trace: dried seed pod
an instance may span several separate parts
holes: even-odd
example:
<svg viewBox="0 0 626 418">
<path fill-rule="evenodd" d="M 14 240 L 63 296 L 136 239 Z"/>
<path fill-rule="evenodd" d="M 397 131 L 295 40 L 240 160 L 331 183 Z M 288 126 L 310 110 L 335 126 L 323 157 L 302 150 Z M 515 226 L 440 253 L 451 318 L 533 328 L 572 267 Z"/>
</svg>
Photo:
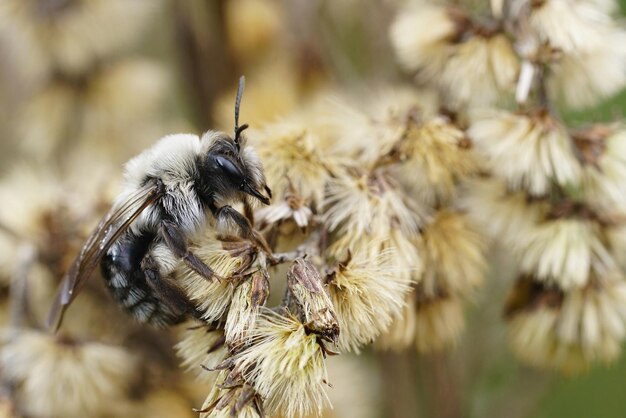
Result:
<svg viewBox="0 0 626 418">
<path fill-rule="evenodd" d="M 393 317 L 399 314 L 403 305 L 404 295 L 410 288 L 410 282 L 400 274 L 397 267 L 393 265 L 392 251 L 386 251 L 377 256 L 371 257 L 366 253 L 362 252 L 336 266 L 326 277 L 329 294 L 336 312 L 341 331 L 337 344 L 340 351 L 354 351 L 358 352 L 360 347 L 371 342 L 382 332 L 388 328 Z"/>
<path fill-rule="evenodd" d="M 300 258 L 295 260 L 287 274 L 287 282 L 289 291 L 293 296 L 296 306 L 295 312 L 301 317 L 307 329 L 331 341 L 336 341 L 340 331 L 336 314 L 331 301 L 324 287 L 322 279 L 317 269 L 312 263 L 305 259 Z"/>
<path fill-rule="evenodd" d="M 232 372 L 225 370 L 220 373 L 218 381 L 206 399 L 200 412 L 200 418 L 229 418 L 234 416 L 244 418 L 260 418 L 264 416 L 262 400 L 253 387 L 243 381 L 241 375 L 237 375 L 237 378 L 233 379 Z M 235 384 L 232 380 L 236 380 Z"/>
<path fill-rule="evenodd" d="M 232 358 L 236 370 L 242 370 L 243 378 L 263 397 L 266 411 L 271 416 L 281 413 L 289 417 L 300 416 L 313 412 L 320 414 L 322 410 L 329 402 L 324 387 L 328 381 L 324 359 L 326 355 L 325 349 L 319 342 L 319 336 L 306 330 L 306 325 L 288 313 L 284 316 L 267 310 L 259 318 L 256 326 L 251 333 L 250 345 Z"/>
<path fill-rule="evenodd" d="M 234 348 L 238 347 L 246 342 L 255 323 L 260 309 L 265 303 L 269 294 L 269 275 L 267 271 L 263 269 L 259 269 L 243 280 L 236 288 L 227 315 L 225 326 L 226 341 L 229 347 Z"/>
<path fill-rule="evenodd" d="M 228 354 L 225 342 L 224 331 L 211 326 L 197 325 L 188 328 L 184 331 L 182 339 L 175 347 L 177 354 L 182 360 L 182 366 L 196 375 L 198 379 L 214 385 L 216 376 L 205 369 L 211 369 L 224 360 Z"/>
<path fill-rule="evenodd" d="M 243 279 L 239 276 L 257 268 L 255 264 L 258 250 L 251 242 L 234 236 L 220 237 L 213 231 L 209 229 L 200 237 L 193 240 L 190 249 L 202 260 L 214 270 L 216 274 L 225 280 L 207 280 L 184 263 L 171 256 L 159 257 L 160 263 L 169 258 L 175 261 L 174 272 L 176 280 L 203 313 L 202 317 L 209 323 L 220 319 L 227 311 L 235 294 L 238 283 Z M 159 255 L 167 251 L 166 245 L 158 245 L 155 250 Z M 164 252 L 158 252 L 159 248 L 163 248 Z"/>
</svg>

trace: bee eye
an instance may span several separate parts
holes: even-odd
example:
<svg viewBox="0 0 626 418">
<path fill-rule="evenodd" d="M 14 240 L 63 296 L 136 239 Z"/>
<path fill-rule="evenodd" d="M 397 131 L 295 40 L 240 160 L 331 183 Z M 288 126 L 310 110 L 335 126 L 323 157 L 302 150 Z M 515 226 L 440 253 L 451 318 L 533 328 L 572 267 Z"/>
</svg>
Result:
<svg viewBox="0 0 626 418">
<path fill-rule="evenodd" d="M 240 169 L 233 164 L 230 160 L 224 157 L 220 156 L 216 156 L 215 161 L 218 167 L 229 177 L 235 182 L 239 182 L 243 180 L 243 174 Z"/>
</svg>

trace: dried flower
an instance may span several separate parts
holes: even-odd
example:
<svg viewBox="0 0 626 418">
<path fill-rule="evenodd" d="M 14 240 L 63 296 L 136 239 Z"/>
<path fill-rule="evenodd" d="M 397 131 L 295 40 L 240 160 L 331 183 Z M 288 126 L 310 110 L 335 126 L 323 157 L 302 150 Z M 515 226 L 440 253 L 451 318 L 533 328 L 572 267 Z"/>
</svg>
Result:
<svg viewBox="0 0 626 418">
<path fill-rule="evenodd" d="M 174 271 L 175 279 L 189 296 L 191 300 L 197 302 L 197 308 L 203 312 L 203 319 L 210 323 L 220 319 L 228 309 L 236 293 L 237 283 L 242 279 L 234 277 L 249 273 L 254 270 L 257 250 L 250 242 L 237 237 L 220 238 L 210 227 L 203 235 L 193 240 L 190 245 L 190 250 L 214 270 L 217 276 L 224 279 L 214 278 L 210 281 L 199 275 L 193 270 L 175 258 L 165 245 L 157 245 L 153 251 L 156 258 L 160 260 L 161 266 L 165 260 L 173 260 L 177 262 L 168 269 L 163 268 L 163 272 Z"/>
<path fill-rule="evenodd" d="M 295 306 L 293 312 L 299 314 L 308 331 L 314 332 L 322 337 L 334 342 L 339 335 L 340 329 L 334 307 L 323 284 L 320 274 L 313 264 L 307 260 L 298 257 L 295 261 L 287 273 L 287 283 L 290 294 L 294 298 Z"/>
<path fill-rule="evenodd" d="M 611 17 L 603 10 L 591 1 L 546 0 L 538 2 L 532 9 L 529 21 L 532 28 L 543 42 L 548 42 L 552 47 L 557 48 L 567 53 L 575 53 L 592 51 L 598 48 L 602 48 L 608 27 L 614 25 Z"/>
<path fill-rule="evenodd" d="M 271 415 L 281 413 L 285 416 L 300 416 L 313 412 L 321 413 L 322 409 L 329 403 L 324 387 L 327 382 L 326 369 L 324 362 L 324 350 L 318 343 L 318 335 L 307 332 L 304 324 L 292 316 L 283 316 L 270 311 L 263 311 L 251 335 L 250 346 L 237 354 L 234 360 L 238 368 L 244 371 L 244 377 L 263 398 L 267 413 Z"/>
<path fill-rule="evenodd" d="M 200 379 L 205 382 L 215 384 L 215 378 L 214 374 L 207 371 L 203 367 L 211 369 L 225 359 L 228 353 L 225 344 L 225 337 L 223 331 L 209 326 L 196 325 L 186 329 L 181 340 L 175 347 L 178 355 L 182 360 L 182 366 L 191 371 Z"/>
<path fill-rule="evenodd" d="M 470 182 L 467 187 L 468 191 L 462 196 L 462 206 L 477 226 L 483 229 L 489 237 L 498 239 L 509 245 L 513 245 L 516 239 L 524 234 L 546 217 L 550 210 L 550 206 L 547 201 L 538 199 L 533 201 L 524 191 L 508 191 L 505 183 L 494 179 L 477 179 Z"/>
<path fill-rule="evenodd" d="M 402 137 L 391 151 L 400 161 L 398 169 L 398 177 L 405 187 L 420 201 L 433 205 L 451 200 L 457 194 L 458 184 L 478 172 L 479 165 L 471 150 L 471 143 L 463 131 L 450 122 L 448 118 L 441 116 L 437 116 L 422 123 L 415 121 L 408 122 Z"/>
<path fill-rule="evenodd" d="M 623 307 L 626 294 L 623 279 L 619 276 L 609 275 L 602 279 L 594 280 L 590 286 L 565 293 L 533 281 L 530 277 L 521 278 L 509 297 L 507 312 L 510 323 L 509 333 L 511 346 L 518 356 L 529 363 L 540 367 L 551 368 L 570 374 L 583 372 L 595 361 L 607 362 L 616 359 L 626 332 L 626 312 Z"/>
<path fill-rule="evenodd" d="M 480 106 L 487 106 L 496 103 L 501 97 L 510 96 L 514 89 L 519 69 L 519 61 L 508 38 L 504 34 L 494 33 L 485 35 L 478 34 L 458 45 L 455 51 L 446 64 L 440 76 L 439 84 L 444 91 L 450 105 L 453 109 L 466 104 Z"/>
<path fill-rule="evenodd" d="M 303 230 L 308 226 L 312 219 L 313 213 L 311 209 L 303 198 L 299 196 L 295 188 L 290 187 L 288 192 L 285 194 L 284 199 L 279 202 L 260 209 L 255 214 L 256 218 L 261 226 L 268 224 L 282 223 L 291 221 L 295 223 L 297 227 Z"/>
<path fill-rule="evenodd" d="M 511 248 L 519 259 L 521 269 L 534 275 L 536 279 L 556 283 L 564 290 L 583 286 L 587 283 L 591 274 L 596 273 L 602 274 L 613 269 L 615 264 L 611 255 L 602 239 L 603 234 L 602 227 L 592 220 L 575 218 L 560 218 L 552 220 L 547 220 L 538 224 L 518 237 Z"/>
<path fill-rule="evenodd" d="M 251 386 L 243 382 L 238 375 L 238 382 L 233 382 L 231 374 L 227 371 L 223 371 L 218 378 L 218 384 L 215 385 L 206 399 L 200 412 L 200 418 L 229 418 L 235 416 L 243 418 L 260 418 L 264 416 L 261 399 Z"/>
<path fill-rule="evenodd" d="M 312 130 L 304 127 L 296 122 L 287 122 L 272 125 L 250 137 L 250 142 L 254 143 L 262 160 L 272 161 L 272 164 L 266 164 L 265 171 L 268 181 L 275 193 L 275 199 L 281 199 L 291 188 L 314 207 L 320 208 L 323 201 L 324 188 L 333 169 L 333 158 L 325 156 L 319 148 L 320 140 Z"/>
<path fill-rule="evenodd" d="M 548 113 L 540 111 L 535 113 L 525 114 L 515 114 L 500 112 L 478 118 L 473 122 L 468 131 L 477 148 L 487 159 L 490 167 L 495 175 L 507 181 L 508 185 L 514 189 L 525 188 L 531 195 L 542 195 L 547 193 L 554 182 L 562 186 L 579 181 L 581 168 L 572 145 L 572 142 L 565 128 Z"/>
<path fill-rule="evenodd" d="M 599 48 L 589 51 L 584 51 L 574 54 L 563 54 L 560 59 L 550 67 L 551 73 L 548 79 L 548 90 L 552 97 L 573 109 L 581 109 L 596 105 L 602 100 L 608 98 L 617 93 L 626 86 L 626 77 L 624 69 L 626 68 L 626 32 L 616 30 L 606 34 Z"/>
<path fill-rule="evenodd" d="M 330 272 L 326 279 L 331 300 L 336 312 L 339 325 L 341 331 L 337 344 L 340 351 L 359 351 L 360 347 L 373 341 L 380 333 L 385 331 L 389 326 L 393 317 L 399 314 L 403 305 L 404 295 L 409 290 L 409 282 L 398 273 L 398 268 L 394 266 L 390 251 L 385 251 L 372 258 L 363 253 L 355 254 L 353 258 L 341 263 Z"/>
<path fill-rule="evenodd" d="M 373 167 L 383 155 L 387 155 L 401 138 L 411 122 L 416 121 L 429 120 L 437 115 L 440 104 L 435 93 L 431 91 L 422 91 L 416 92 L 403 86 L 388 88 L 378 93 L 356 98 L 345 97 L 328 99 L 323 102 L 324 111 L 319 111 L 321 118 L 340 140 L 332 143 L 330 151 L 357 161 L 364 167 Z"/>
<path fill-rule="evenodd" d="M 269 294 L 269 284 L 267 272 L 260 270 L 253 273 L 240 284 L 235 289 L 226 319 L 225 328 L 226 341 L 229 346 L 233 347 L 237 347 L 249 339 L 256 320 L 261 308 L 265 303 Z"/>
<path fill-rule="evenodd" d="M 139 371 L 137 358 L 121 348 L 99 343 L 81 343 L 63 339 L 34 331 L 24 331 L 12 336 L 0 352 L 4 382 L 15 388 L 17 402 L 26 415 L 38 417 L 51 416 L 75 417 L 100 416 L 105 412 L 113 412 L 118 409 L 123 410 L 128 394 Z"/>
<path fill-rule="evenodd" d="M 449 107 L 456 108 L 467 104 L 486 105 L 493 104 L 504 93 L 513 92 L 519 67 L 519 61 L 511 43 L 507 37 L 496 29 L 488 26 L 481 26 L 471 21 L 465 13 L 455 7 L 422 6 L 410 8 L 399 15 L 391 29 L 391 38 L 400 62 L 409 69 L 416 71 L 418 80 L 436 85 L 441 91 Z M 430 29 L 423 30 L 424 26 Z"/>
<path fill-rule="evenodd" d="M 626 213 L 626 191 L 622 180 L 626 174 L 626 135 L 620 126 L 595 125 L 587 129 L 575 132 L 573 136 L 577 146 L 585 162 L 581 183 L 585 201 L 602 213 L 609 215 L 619 213 Z"/>
<path fill-rule="evenodd" d="M 366 175 L 351 176 L 347 175 L 336 177 L 329 181 L 327 189 L 326 210 L 324 214 L 324 220 L 330 230 L 336 233 L 340 238 L 333 246 L 342 250 L 347 248 L 354 249 L 360 243 L 368 241 L 383 241 L 389 238 L 392 230 L 397 229 L 408 237 L 416 235 L 425 211 L 403 193 L 393 179 L 382 173 L 377 173 L 370 176 Z"/>
<path fill-rule="evenodd" d="M 430 352 L 447 348 L 455 344 L 464 328 L 465 324 L 461 302 L 458 298 L 442 293 L 432 296 L 424 294 L 420 286 L 408 296 L 406 305 L 401 316 L 397 317 L 388 331 L 378 340 L 380 348 L 400 350 L 415 345 L 420 352 Z"/>
<path fill-rule="evenodd" d="M 441 6 L 422 4 L 416 2 L 399 14 L 396 20 L 391 27 L 390 36 L 399 61 L 405 67 L 410 70 L 417 70 L 419 79 L 425 81 L 429 81 L 441 74 L 449 58 L 454 53 L 454 46 L 453 41 L 462 30 L 466 23 L 462 18 L 457 22 L 453 13 Z"/>
<path fill-rule="evenodd" d="M 483 237 L 464 213 L 448 210 L 439 210 L 432 222 L 426 225 L 423 231 L 422 238 L 425 262 L 425 276 L 422 283 L 424 287 L 431 287 L 430 291 L 434 291 L 434 287 L 441 287 L 458 295 L 470 295 L 482 284 L 486 263 L 485 257 L 486 243 Z"/>
</svg>

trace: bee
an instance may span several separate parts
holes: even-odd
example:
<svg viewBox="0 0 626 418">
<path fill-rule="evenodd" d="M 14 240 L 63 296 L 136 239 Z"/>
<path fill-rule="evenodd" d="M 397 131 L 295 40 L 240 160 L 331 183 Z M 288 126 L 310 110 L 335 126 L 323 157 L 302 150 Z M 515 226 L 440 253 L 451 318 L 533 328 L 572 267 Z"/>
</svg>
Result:
<svg viewBox="0 0 626 418">
<path fill-rule="evenodd" d="M 200 137 L 192 134 L 169 135 L 126 163 L 123 190 L 87 240 L 62 281 L 48 317 L 48 328 L 57 330 L 68 307 L 98 265 L 113 297 L 125 310 L 141 322 L 165 326 L 180 322 L 190 315 L 200 316 L 197 309 L 184 293 L 163 271 L 154 252 L 155 248 L 164 246 L 192 270 L 207 280 L 216 279 L 216 274 L 188 247 L 188 238 L 205 230 L 212 215 L 218 228 L 236 228 L 240 235 L 260 243 L 261 247 L 268 247 L 263 239 L 252 227 L 252 207 L 257 202 L 269 204 L 272 192 L 267 185 L 262 165 L 253 148 L 245 145 L 245 138 L 242 134 L 248 125 L 239 126 L 239 111 L 245 79 L 241 77 L 235 103 L 235 122 L 234 137 L 219 131 L 208 131 Z M 243 203 L 244 215 L 232 207 L 236 203 Z"/>
</svg>

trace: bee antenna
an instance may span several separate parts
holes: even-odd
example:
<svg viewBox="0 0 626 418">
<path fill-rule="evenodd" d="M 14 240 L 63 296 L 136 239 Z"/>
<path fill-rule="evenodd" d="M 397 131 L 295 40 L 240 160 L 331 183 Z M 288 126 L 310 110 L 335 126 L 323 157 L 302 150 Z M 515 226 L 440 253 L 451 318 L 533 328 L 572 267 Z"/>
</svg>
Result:
<svg viewBox="0 0 626 418">
<path fill-rule="evenodd" d="M 234 140 L 238 148 L 240 144 L 239 141 L 240 136 L 243 131 L 248 128 L 248 125 L 246 124 L 239 126 L 239 114 L 241 101 L 245 85 L 245 76 L 242 75 L 239 80 L 238 90 L 237 93 L 235 105 L 235 126 L 234 133 L 235 135 Z"/>
</svg>

